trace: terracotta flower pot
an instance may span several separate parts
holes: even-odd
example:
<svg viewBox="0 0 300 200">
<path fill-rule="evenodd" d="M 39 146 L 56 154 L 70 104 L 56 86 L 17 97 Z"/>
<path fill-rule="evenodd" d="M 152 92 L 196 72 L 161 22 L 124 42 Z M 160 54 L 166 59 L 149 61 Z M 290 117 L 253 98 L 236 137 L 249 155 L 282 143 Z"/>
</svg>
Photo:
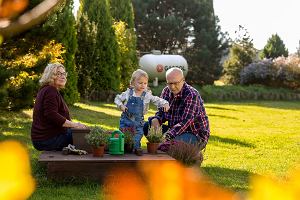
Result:
<svg viewBox="0 0 300 200">
<path fill-rule="evenodd" d="M 147 146 L 147 152 L 150 154 L 156 154 L 157 152 L 157 148 L 158 150 L 159 143 L 149 143 L 148 141 Z"/>
<path fill-rule="evenodd" d="M 93 149 L 93 156 L 96 157 L 103 157 L 104 153 L 104 150 L 105 146 L 100 146 L 96 148 L 94 146 Z"/>
</svg>

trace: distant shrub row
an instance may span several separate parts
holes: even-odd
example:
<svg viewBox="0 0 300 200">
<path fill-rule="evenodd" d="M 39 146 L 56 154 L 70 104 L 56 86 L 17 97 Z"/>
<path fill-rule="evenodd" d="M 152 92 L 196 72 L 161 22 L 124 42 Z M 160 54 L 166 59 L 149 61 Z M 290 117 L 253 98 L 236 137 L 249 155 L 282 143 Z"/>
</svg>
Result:
<svg viewBox="0 0 300 200">
<path fill-rule="evenodd" d="M 200 93 L 202 97 L 205 101 L 234 101 L 257 100 L 274 100 L 295 101 L 300 101 L 300 90 L 293 90 L 281 88 L 273 88 L 262 86 L 257 85 L 247 86 L 216 86 L 208 85 L 201 88 L 197 88 Z"/>
<path fill-rule="evenodd" d="M 200 93 L 202 98 L 206 101 L 234 101 L 257 100 L 281 100 L 285 101 L 289 100 L 296 101 L 300 101 L 300 90 L 294 90 L 283 88 L 275 88 L 258 85 L 245 86 L 237 85 L 226 85 L 222 86 L 208 85 L 201 87 L 197 85 L 193 85 Z M 155 95 L 160 96 L 162 90 L 165 86 L 164 83 L 160 83 L 158 87 L 151 87 L 152 93 Z"/>
</svg>

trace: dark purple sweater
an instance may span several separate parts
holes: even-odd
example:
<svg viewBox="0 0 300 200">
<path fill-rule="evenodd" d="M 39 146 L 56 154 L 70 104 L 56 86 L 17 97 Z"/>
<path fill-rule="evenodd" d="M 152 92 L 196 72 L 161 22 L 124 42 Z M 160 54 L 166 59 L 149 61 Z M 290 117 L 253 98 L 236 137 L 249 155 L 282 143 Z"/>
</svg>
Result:
<svg viewBox="0 0 300 200">
<path fill-rule="evenodd" d="M 67 129 L 62 126 L 66 120 L 66 119 L 70 120 L 69 110 L 60 93 L 56 88 L 52 86 L 46 85 L 40 89 L 37 95 L 35 102 L 33 113 L 33 119 L 31 131 L 31 140 L 36 141 L 46 140 L 54 137 L 60 134 L 65 134 Z"/>
</svg>

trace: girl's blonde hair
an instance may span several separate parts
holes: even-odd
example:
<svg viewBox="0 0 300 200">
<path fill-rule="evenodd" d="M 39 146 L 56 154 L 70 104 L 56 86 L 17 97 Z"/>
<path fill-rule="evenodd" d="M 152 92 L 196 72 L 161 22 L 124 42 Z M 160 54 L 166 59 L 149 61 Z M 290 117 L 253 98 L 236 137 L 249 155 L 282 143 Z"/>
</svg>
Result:
<svg viewBox="0 0 300 200">
<path fill-rule="evenodd" d="M 144 71 L 140 69 L 137 69 L 137 70 L 133 72 L 131 77 L 130 84 L 132 86 L 135 80 L 141 77 L 145 77 L 145 78 L 149 79 L 148 74 Z"/>
<path fill-rule="evenodd" d="M 49 63 L 46 67 L 43 73 L 41 78 L 40 78 L 39 82 L 41 86 L 48 85 L 53 85 L 54 83 L 55 74 L 57 73 L 58 68 L 63 68 L 65 71 L 65 67 L 62 64 L 58 63 Z"/>
</svg>

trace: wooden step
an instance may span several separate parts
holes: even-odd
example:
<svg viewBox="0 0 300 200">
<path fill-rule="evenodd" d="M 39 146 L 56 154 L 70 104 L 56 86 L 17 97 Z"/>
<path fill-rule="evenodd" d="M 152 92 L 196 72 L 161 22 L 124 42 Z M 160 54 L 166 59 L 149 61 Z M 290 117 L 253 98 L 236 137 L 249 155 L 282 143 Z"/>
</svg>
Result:
<svg viewBox="0 0 300 200">
<path fill-rule="evenodd" d="M 51 179 L 64 179 L 76 177 L 77 178 L 91 179 L 92 180 L 103 181 L 106 176 L 113 176 L 113 170 L 120 170 L 129 167 L 138 171 L 137 164 L 140 162 L 151 162 L 174 161 L 176 160 L 165 153 L 160 151 L 156 154 L 148 154 L 144 152 L 143 156 L 137 156 L 134 154 L 114 155 L 106 154 L 102 157 L 95 157 L 91 154 L 85 155 L 63 155 L 61 151 L 45 151 L 40 154 L 38 162 L 46 164 L 47 168 L 47 177 Z"/>
</svg>

